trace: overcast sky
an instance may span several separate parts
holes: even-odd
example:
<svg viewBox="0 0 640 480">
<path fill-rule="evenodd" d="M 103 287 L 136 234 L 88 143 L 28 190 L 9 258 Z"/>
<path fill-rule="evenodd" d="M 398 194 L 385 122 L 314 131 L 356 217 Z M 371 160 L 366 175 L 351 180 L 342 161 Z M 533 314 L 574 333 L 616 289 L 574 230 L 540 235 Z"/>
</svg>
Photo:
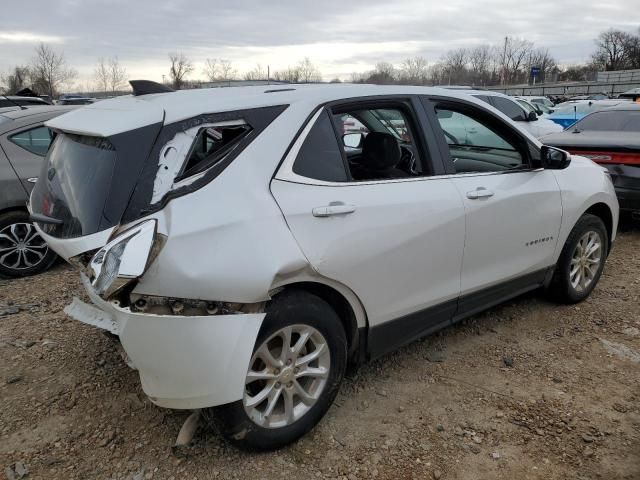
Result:
<svg viewBox="0 0 640 480">
<path fill-rule="evenodd" d="M 197 66 L 192 78 L 202 77 L 202 64 L 206 58 L 230 59 L 239 71 L 250 70 L 257 63 L 270 66 L 272 71 L 294 65 L 306 55 L 319 67 L 327 80 L 337 76 L 347 79 L 351 72 L 369 70 L 378 60 L 398 63 L 404 58 L 421 55 L 434 62 L 449 49 L 486 43 L 501 44 L 505 35 L 530 39 L 538 46 L 548 47 L 560 64 L 568 64 L 586 60 L 594 47 L 593 39 L 601 31 L 612 27 L 636 32 L 640 24 L 639 0 L 617 0 L 610 2 L 595 0 L 394 0 L 268 0 L 35 0 L 15 1 L 3 0 L 0 19 L 0 72 L 6 72 L 16 64 L 29 64 L 35 46 L 41 41 L 63 51 L 70 65 L 80 72 L 82 81 L 90 79 L 98 57 L 117 56 L 126 67 L 131 78 L 161 79 L 168 69 L 168 51 L 183 51 Z"/>
</svg>

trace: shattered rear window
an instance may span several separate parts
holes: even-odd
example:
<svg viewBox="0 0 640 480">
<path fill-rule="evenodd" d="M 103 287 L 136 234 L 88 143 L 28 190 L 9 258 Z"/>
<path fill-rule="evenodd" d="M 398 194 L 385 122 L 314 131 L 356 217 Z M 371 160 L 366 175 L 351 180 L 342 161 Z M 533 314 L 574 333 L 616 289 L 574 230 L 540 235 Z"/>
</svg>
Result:
<svg viewBox="0 0 640 480">
<path fill-rule="evenodd" d="M 245 136 L 251 131 L 251 127 L 245 123 L 240 125 L 214 126 L 202 128 L 197 135 L 177 180 L 191 176 L 200 173 L 214 165 L 230 154 Z"/>
</svg>

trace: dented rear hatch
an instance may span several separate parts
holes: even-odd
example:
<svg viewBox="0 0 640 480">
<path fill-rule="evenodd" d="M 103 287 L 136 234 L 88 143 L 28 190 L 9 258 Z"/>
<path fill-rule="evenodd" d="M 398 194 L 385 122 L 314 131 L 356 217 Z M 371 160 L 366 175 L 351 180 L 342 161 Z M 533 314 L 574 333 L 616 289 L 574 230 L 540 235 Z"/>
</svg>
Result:
<svg viewBox="0 0 640 480">
<path fill-rule="evenodd" d="M 89 235 L 117 225 L 123 216 L 142 170 L 161 128 L 164 114 L 163 110 L 144 102 L 106 101 L 59 117 L 47 123 L 57 134 L 48 152 L 38 181 L 31 195 L 31 211 L 39 219 L 38 224 L 46 234 L 59 238 L 72 238 Z"/>
</svg>

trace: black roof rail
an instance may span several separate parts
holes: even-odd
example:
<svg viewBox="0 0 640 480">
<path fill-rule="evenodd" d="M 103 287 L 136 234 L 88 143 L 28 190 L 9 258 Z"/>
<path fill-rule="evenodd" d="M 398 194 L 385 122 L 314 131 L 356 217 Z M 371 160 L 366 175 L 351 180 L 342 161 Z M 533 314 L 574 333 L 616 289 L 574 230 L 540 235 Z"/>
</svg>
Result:
<svg viewBox="0 0 640 480">
<path fill-rule="evenodd" d="M 138 96 L 150 94 L 162 93 L 175 92 L 175 90 L 165 85 L 155 82 L 148 80 L 130 80 L 129 82 L 133 90 L 133 95 Z"/>
</svg>

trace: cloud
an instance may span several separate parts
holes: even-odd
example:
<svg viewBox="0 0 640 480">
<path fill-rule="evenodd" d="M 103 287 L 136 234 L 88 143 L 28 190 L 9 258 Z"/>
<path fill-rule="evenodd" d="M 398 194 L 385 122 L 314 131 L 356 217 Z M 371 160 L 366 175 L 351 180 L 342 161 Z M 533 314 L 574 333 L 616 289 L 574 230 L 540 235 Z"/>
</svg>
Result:
<svg viewBox="0 0 640 480">
<path fill-rule="evenodd" d="M 30 32 L 0 32 L 0 44 L 5 43 L 12 43 L 10 44 L 22 43 L 31 44 L 44 42 L 45 43 L 52 43 L 56 44 L 64 42 L 64 38 L 58 36 L 46 35 Z"/>
<path fill-rule="evenodd" d="M 599 32 L 611 28 L 638 30 L 637 0 L 617 0 L 614 5 L 596 0 L 538 0 L 534 2 L 522 2 L 518 0 L 400 0 L 392 3 L 387 0 L 325 0 L 318 2 L 299 0 L 281 0 L 274 2 L 259 0 L 84 0 L 30 0 L 29 15 L 23 15 L 23 5 L 13 1 L 3 5 L 2 26 L 0 33 L 0 71 L 6 71 L 14 65 L 27 63 L 33 54 L 33 44 L 42 41 L 54 44 L 63 51 L 70 63 L 88 79 L 98 58 L 118 56 L 132 77 L 158 79 L 168 71 L 167 52 L 182 51 L 200 67 L 208 57 L 231 59 L 238 70 L 247 70 L 259 63 L 274 70 L 293 65 L 307 55 L 319 66 L 327 78 L 346 72 L 371 68 L 378 61 L 398 62 L 410 56 L 421 55 L 434 62 L 449 49 L 486 43 L 500 45 L 506 35 L 530 39 L 538 45 L 547 47 L 560 63 L 572 63 L 586 60 L 594 48 L 593 39 Z M 202 75 L 199 67 L 193 77 Z"/>
</svg>

